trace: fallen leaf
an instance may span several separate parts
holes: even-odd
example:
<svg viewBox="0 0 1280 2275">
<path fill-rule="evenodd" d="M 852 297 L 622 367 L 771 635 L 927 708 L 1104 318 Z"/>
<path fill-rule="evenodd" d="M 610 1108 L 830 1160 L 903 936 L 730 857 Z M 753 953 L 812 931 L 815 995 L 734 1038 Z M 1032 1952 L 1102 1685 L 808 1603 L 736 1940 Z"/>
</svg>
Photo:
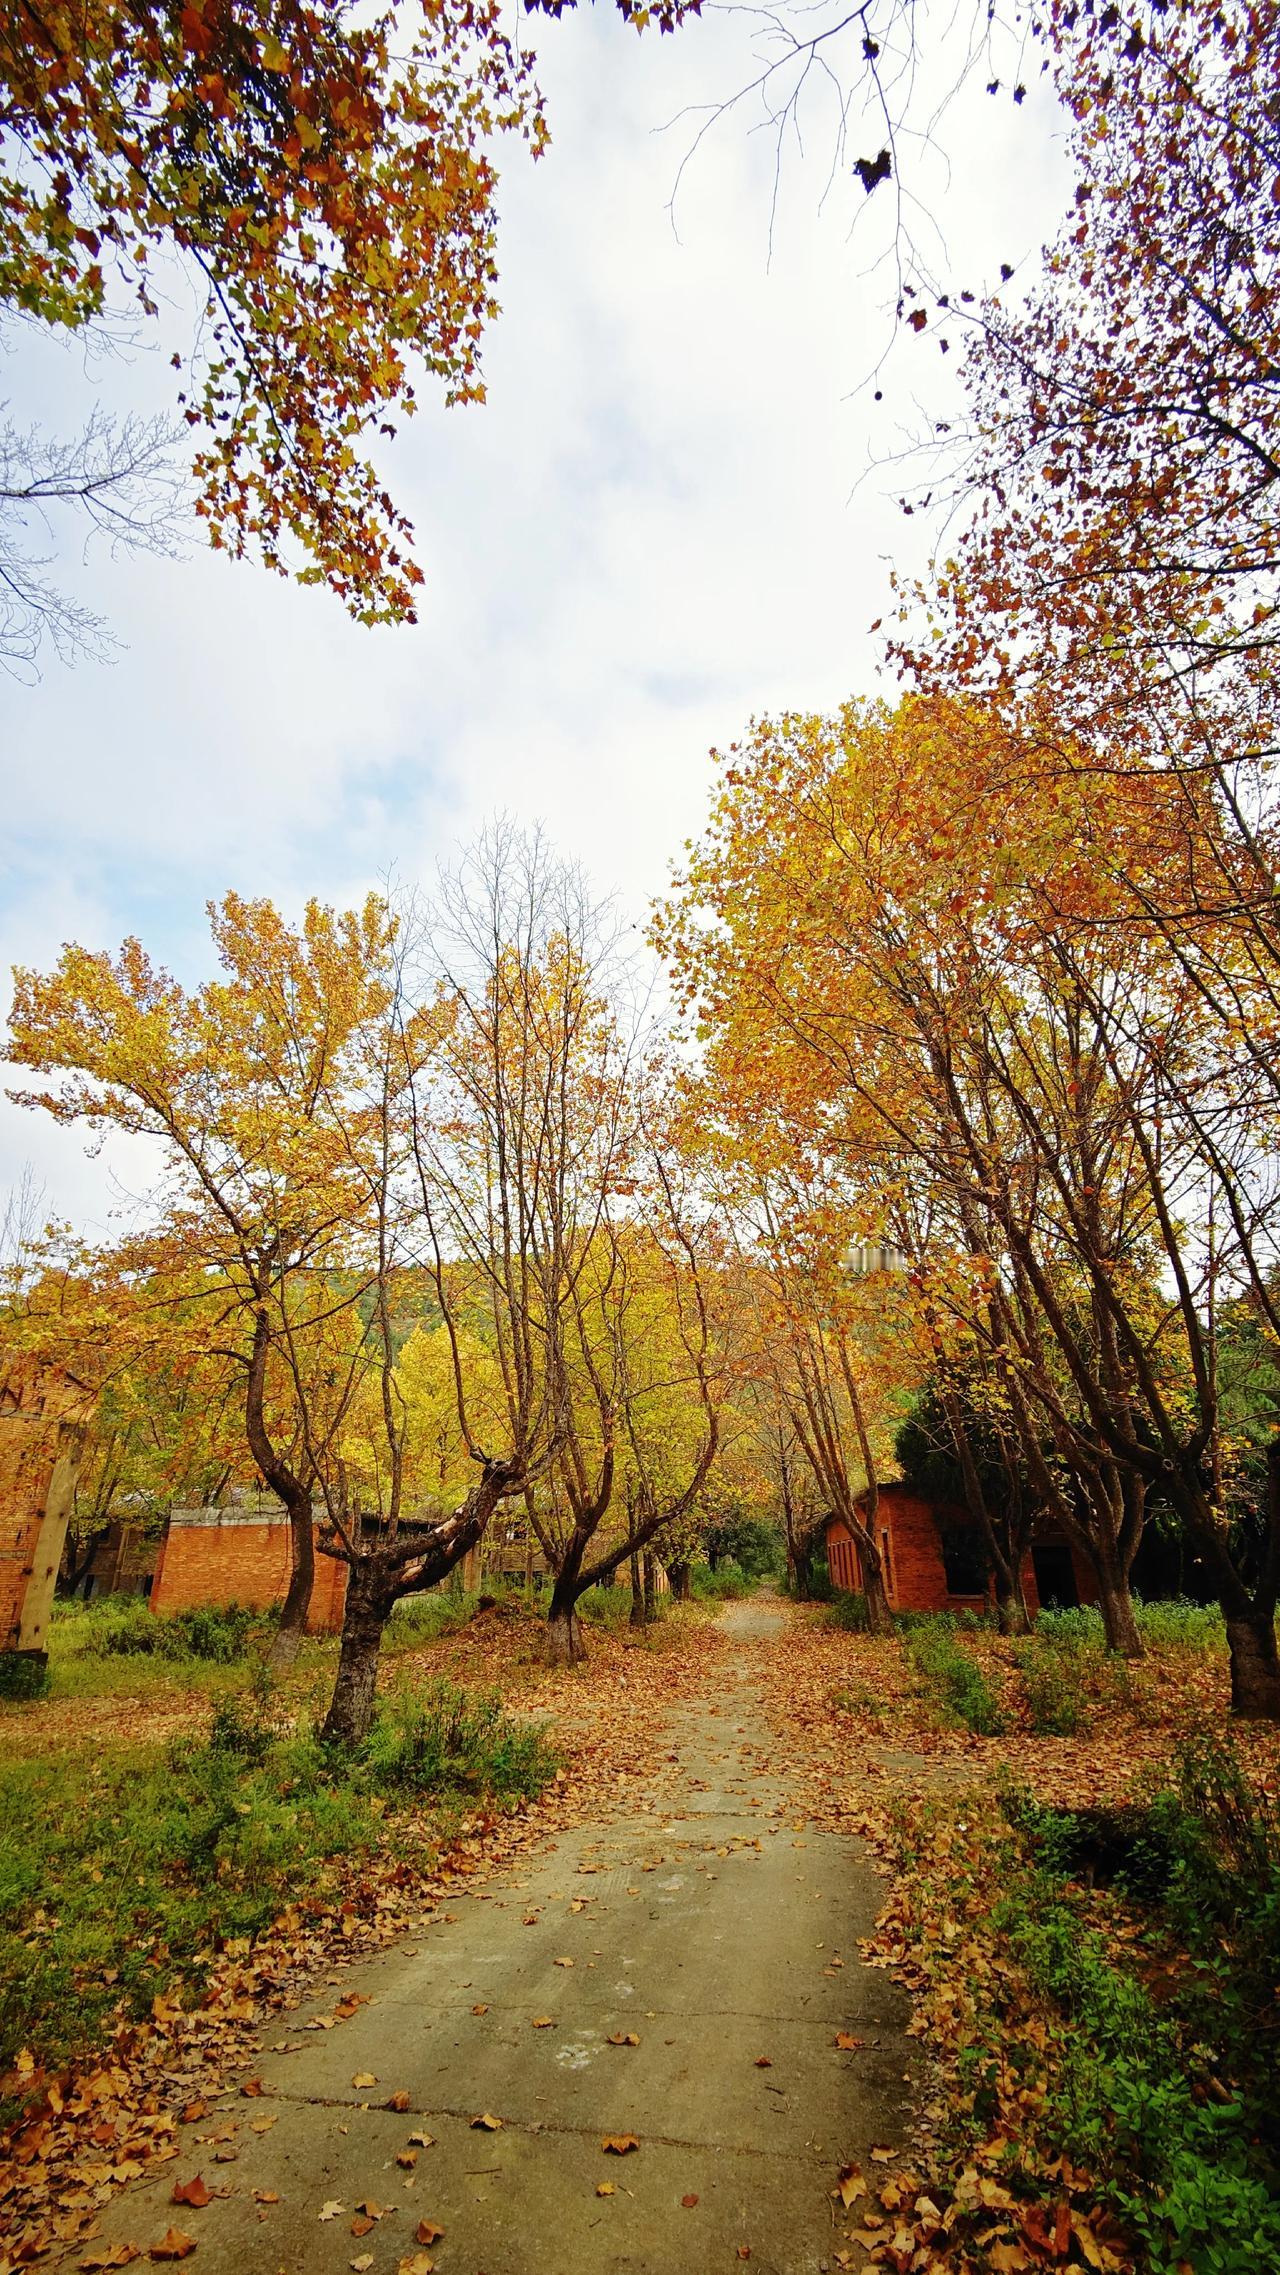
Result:
<svg viewBox="0 0 1280 2275">
<path fill-rule="evenodd" d="M 892 2162 L 898 2153 L 895 2149 L 883 2146 L 872 2146 L 870 2153 L 873 2160 L 882 2163 Z"/>
<path fill-rule="evenodd" d="M 737 2247 L 736 2255 L 739 2261 L 749 2261 L 752 2255 L 751 2247 L 748 2245 L 741 2245 Z"/>
<path fill-rule="evenodd" d="M 405 2113 L 411 2108 L 411 2095 L 406 2089 L 400 2089 L 389 2096 L 381 2106 L 387 2110 L 398 2113 Z"/>
<path fill-rule="evenodd" d="M 431 2220 L 423 2217 L 414 2232 L 414 2239 L 418 2244 L 429 2245 L 441 2239 L 445 2233 L 444 2228 Z"/>
<path fill-rule="evenodd" d="M 128 2266 L 140 2256 L 139 2247 L 129 2241 L 113 2244 L 102 2244 L 94 2247 L 77 2263 L 82 2270 L 104 2270 Z"/>
<path fill-rule="evenodd" d="M 699 2203 L 699 2196 L 695 2193 L 690 2193 L 683 2196 L 681 2200 L 682 2208 L 694 2208 Z"/>
<path fill-rule="evenodd" d="M 415 2148 L 407 2148 L 397 2153 L 396 2160 L 397 2165 L 406 2170 L 412 2170 L 416 2165 L 419 2151 Z"/>
<path fill-rule="evenodd" d="M 844 2209 L 848 2210 L 852 2203 L 867 2193 L 867 2182 L 857 2166 L 852 2164 L 842 2169 L 837 2188 Z"/>
<path fill-rule="evenodd" d="M 763 2055 L 755 2059 L 755 2066 L 761 2068 L 769 2067 L 773 2066 L 771 2058 Z"/>
<path fill-rule="evenodd" d="M 186 2259 L 197 2248 L 195 2239 L 172 2225 L 161 2238 L 149 2248 L 149 2256 L 154 2261 L 165 2261 Z"/>
<path fill-rule="evenodd" d="M 425 2251 L 401 2257 L 397 2267 L 397 2275 L 433 2275 L 435 2263 Z"/>
<path fill-rule="evenodd" d="M 416 2131 L 409 2136 L 410 2144 L 423 2148 L 428 2148 L 434 2144 L 434 2137 L 423 2131 Z"/>
<path fill-rule="evenodd" d="M 255 2077 L 242 2083 L 240 2090 L 242 2096 L 252 2098 L 262 2097 L 265 2091 L 262 2079 Z"/>
<path fill-rule="evenodd" d="M 863 2039 L 846 2031 L 839 2031 L 836 2036 L 834 2042 L 837 2049 L 844 2051 L 851 2051 L 859 2049 L 864 2043 Z"/>
<path fill-rule="evenodd" d="M 486 2112 L 473 2117 L 470 2121 L 471 2128 L 494 2131 L 502 2128 L 503 2120 Z"/>
<path fill-rule="evenodd" d="M 279 2112 L 274 2112 L 266 2116 L 251 2121 L 251 2130 L 256 2134 L 261 2135 L 271 2130 L 279 2120 Z"/>
<path fill-rule="evenodd" d="M 489 2010 L 487 2003 L 480 2002 L 473 2005 L 471 2011 L 473 2015 L 478 2016 L 486 2015 Z"/>
<path fill-rule="evenodd" d="M 280 2201 L 278 2192 L 262 2189 L 255 2189 L 253 2193 L 254 2199 L 261 2204 L 274 2204 Z"/>
<path fill-rule="evenodd" d="M 361 2238 L 371 2232 L 375 2224 L 372 2218 L 358 2214 L 350 2221 L 350 2234 L 356 2238 Z"/>
<path fill-rule="evenodd" d="M 605 2136 L 602 2141 L 602 2149 L 607 2153 L 622 2155 L 638 2150 L 640 2145 L 639 2139 L 631 2133 L 626 2135 Z"/>
<path fill-rule="evenodd" d="M 171 2202 L 188 2205 L 194 2208 L 204 2208 L 211 2200 L 211 2192 L 202 2177 L 198 2174 L 186 2182 L 176 2182 L 172 2191 Z"/>
<path fill-rule="evenodd" d="M 638 2047 L 640 2041 L 638 2035 L 633 2032 L 617 2032 L 609 2035 L 607 2043 L 616 2046 Z"/>
<path fill-rule="evenodd" d="M 199 2098 L 186 2105 L 181 2113 L 181 2123 L 195 2123 L 209 2114 L 209 2104 Z"/>
<path fill-rule="evenodd" d="M 322 2222 L 330 2221 L 343 2212 L 344 2207 L 340 2200 L 327 2200 L 318 2215 L 318 2219 Z"/>
<path fill-rule="evenodd" d="M 385 2208 L 380 2205 L 376 2199 L 368 2198 L 358 2203 L 356 2209 L 359 2214 L 369 2219 L 371 2223 L 381 2219 Z"/>
<path fill-rule="evenodd" d="M 557 1957 L 554 1962 L 555 1965 L 562 1968 L 572 1968 L 575 1963 L 573 1957 Z"/>
<path fill-rule="evenodd" d="M 611 2196 L 616 2192 L 614 2183 L 610 2181 L 605 2181 L 597 2184 L 595 2193 L 599 2197 L 606 2197 Z"/>
<path fill-rule="evenodd" d="M 365 2071 L 357 2071 L 353 2075 L 351 2083 L 354 2089 L 361 2090 L 371 2088 L 378 2083 L 377 2075 Z"/>
<path fill-rule="evenodd" d="M 532 2018 L 531 2026 L 536 2029 L 542 2029 L 555 2026 L 553 2017 L 548 2016 Z"/>
<path fill-rule="evenodd" d="M 348 2264 L 351 2269 L 355 2271 L 355 2275 L 363 2275 L 374 2264 L 374 2253 L 366 2252 L 351 2259 Z"/>
</svg>

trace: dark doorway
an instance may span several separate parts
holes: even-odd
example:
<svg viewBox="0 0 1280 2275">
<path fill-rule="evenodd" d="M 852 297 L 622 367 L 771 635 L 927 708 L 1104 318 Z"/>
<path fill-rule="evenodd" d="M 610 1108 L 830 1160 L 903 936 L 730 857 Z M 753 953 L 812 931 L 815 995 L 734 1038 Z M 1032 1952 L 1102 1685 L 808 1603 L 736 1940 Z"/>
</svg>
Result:
<svg viewBox="0 0 1280 2275">
<path fill-rule="evenodd" d="M 1045 1608 L 1061 1609 L 1077 1607 L 1080 1600 L 1070 1548 L 1064 1543 L 1051 1543 L 1034 1546 L 1031 1553 L 1037 1589 L 1041 1605 Z"/>
</svg>

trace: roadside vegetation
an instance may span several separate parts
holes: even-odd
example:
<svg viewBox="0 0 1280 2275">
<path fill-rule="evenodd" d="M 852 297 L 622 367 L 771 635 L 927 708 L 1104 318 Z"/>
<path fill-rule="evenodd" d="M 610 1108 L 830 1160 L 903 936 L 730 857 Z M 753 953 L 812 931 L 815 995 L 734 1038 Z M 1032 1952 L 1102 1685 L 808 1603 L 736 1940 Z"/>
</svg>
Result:
<svg viewBox="0 0 1280 2275">
<path fill-rule="evenodd" d="M 234 1938 L 254 1939 L 285 1908 L 375 1851 L 392 1858 L 418 1858 L 478 1796 L 503 1803 L 536 1795 L 554 1771 L 554 1757 L 542 1729 L 512 1720 L 495 1695 L 444 1682 L 391 1688 L 360 1747 L 344 1751 L 323 1744 L 314 1721 L 283 1714 L 259 1664 L 251 1687 L 217 1703 L 203 1743 L 184 1735 L 166 1746 L 121 1744 L 75 1756 L 61 1751 L 7 1762 L 0 1772 L 0 2071 L 8 2071 L 24 2046 L 45 2063 L 59 2063 L 91 2047 L 115 2020 L 145 2015 L 154 1998 L 175 1988 L 197 1993 L 220 1951 Z"/>
</svg>

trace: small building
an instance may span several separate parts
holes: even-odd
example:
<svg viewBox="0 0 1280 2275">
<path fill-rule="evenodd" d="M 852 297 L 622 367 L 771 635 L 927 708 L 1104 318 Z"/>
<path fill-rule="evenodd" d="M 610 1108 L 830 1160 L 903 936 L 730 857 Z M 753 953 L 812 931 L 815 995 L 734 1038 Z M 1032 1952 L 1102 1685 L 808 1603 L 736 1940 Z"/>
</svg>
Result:
<svg viewBox="0 0 1280 2275">
<path fill-rule="evenodd" d="M 954 1504 L 933 1501 L 900 1480 L 880 1485 L 876 1520 L 890 1606 L 895 1610 L 930 1612 L 982 1612 L 992 1595 L 983 1542 L 967 1511 Z M 1023 1583 L 1028 1608 L 1033 1612 L 1045 1605 L 1092 1603 L 1096 1598 L 1096 1585 L 1088 1566 L 1065 1541 L 1050 1539 L 1032 1546 L 1023 1564 Z M 861 1561 L 855 1538 L 844 1520 L 833 1516 L 825 1521 L 826 1553 L 832 1587 L 856 1594 L 862 1587 Z"/>
<path fill-rule="evenodd" d="M 281 1503 L 271 1494 L 234 1489 L 224 1504 L 172 1510 L 166 1523 L 149 1596 L 152 1611 L 172 1613 L 198 1606 L 237 1604 L 265 1612 L 284 1601 L 291 1568 L 290 1527 Z M 306 1628 L 309 1633 L 328 1634 L 341 1631 L 347 1575 L 345 1562 L 316 1552 L 314 1585 Z"/>
</svg>

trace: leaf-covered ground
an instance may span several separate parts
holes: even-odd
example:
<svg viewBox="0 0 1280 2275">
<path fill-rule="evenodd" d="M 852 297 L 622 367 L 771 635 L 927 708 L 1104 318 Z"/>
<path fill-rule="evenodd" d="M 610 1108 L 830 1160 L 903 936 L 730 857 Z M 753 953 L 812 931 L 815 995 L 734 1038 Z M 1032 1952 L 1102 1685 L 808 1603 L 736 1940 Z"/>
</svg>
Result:
<svg viewBox="0 0 1280 2275">
<path fill-rule="evenodd" d="M 756 1768 L 786 1777 L 798 1817 L 869 1843 L 886 1876 L 886 1904 L 869 1953 L 911 1992 L 924 2081 L 912 2144 L 891 2164 L 831 2172 L 831 2268 L 890 2267 L 895 2275 L 1019 2275 L 1041 2268 L 1245 2275 L 1280 2263 L 1276 2178 L 1261 2138 L 1280 2009 L 1247 1983 L 1247 1933 L 1236 1916 L 1198 1947 L 1186 1916 L 1144 1906 L 1120 1875 L 1055 1853 L 1064 1826 L 1097 1825 L 1169 1788 L 1191 1746 L 1228 1729 L 1226 1660 L 1209 1642 L 1161 1644 L 1133 1671 L 1083 1649 L 1051 1664 L 985 1632 L 951 1639 L 940 1658 L 911 1634 L 886 1644 L 839 1630 L 818 1610 L 789 1610 L 782 1633 L 746 1644 L 769 1717 Z M 67 2253 L 92 2268 L 97 2216 L 123 2184 L 178 2157 L 185 2124 L 228 2084 L 253 2089 L 245 2066 L 273 2024 L 329 1980 L 334 2030 L 358 2011 L 343 1995 L 343 1962 L 409 1933 L 451 1897 L 570 1825 L 615 1822 L 671 1786 L 670 1723 L 684 1698 L 715 1697 L 725 1638 L 706 1618 L 674 1618 L 644 1644 L 625 1634 L 597 1634 L 588 1667 L 570 1674 L 545 1667 L 536 1620 L 506 1609 L 396 1655 L 391 1680 L 499 1691 L 519 1725 L 549 1724 L 561 1766 L 536 1799 L 387 1809 L 387 1838 L 330 1863 L 256 1940 L 233 1940 L 211 1958 L 198 1994 L 160 1994 L 142 2018 L 121 2018 L 91 2058 L 49 2072 L 29 2050 L 5 2084 L 24 2103 L 0 2168 L 0 2274 Z M 123 1711 L 120 1698 L 30 1706 L 5 1717 L 11 1752 L 76 1756 L 122 1739 L 158 1747 L 208 1728 L 210 1698 L 166 1691 Z M 1274 1813 L 1280 1773 L 1275 1733 L 1246 1728 L 1233 1739 L 1244 1807 Z M 997 1724 L 986 1736 L 962 1726 L 949 1652 L 957 1645 L 967 1665 L 964 1711 Z M 1211 2018 L 1246 1983 L 1234 2035 Z M 1256 2077 L 1240 2048 L 1259 2048 Z"/>
</svg>

